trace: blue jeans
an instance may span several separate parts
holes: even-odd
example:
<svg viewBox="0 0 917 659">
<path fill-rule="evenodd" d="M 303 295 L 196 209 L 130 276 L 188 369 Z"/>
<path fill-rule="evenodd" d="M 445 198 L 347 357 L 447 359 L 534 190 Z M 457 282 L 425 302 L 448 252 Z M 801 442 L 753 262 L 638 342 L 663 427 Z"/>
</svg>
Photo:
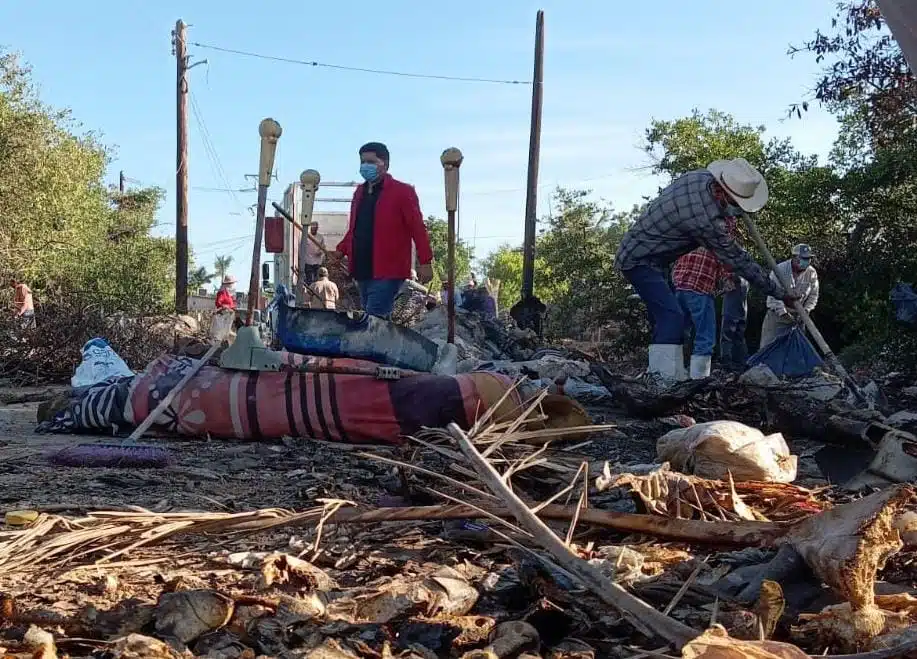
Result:
<svg viewBox="0 0 917 659">
<path fill-rule="evenodd" d="M 737 368 L 744 367 L 748 356 L 747 344 L 745 335 L 747 320 L 747 299 L 749 288 L 748 281 L 738 276 L 736 289 L 724 293 L 722 309 L 722 321 L 720 343 L 720 350 L 721 360 L 724 366 Z"/>
<path fill-rule="evenodd" d="M 716 313 L 714 296 L 686 290 L 676 290 L 676 296 L 686 314 L 690 317 L 694 327 L 694 335 L 692 355 L 701 356 L 712 356 L 716 338 Z"/>
<path fill-rule="evenodd" d="M 396 296 L 405 280 L 401 279 L 379 279 L 377 280 L 363 280 L 357 282 L 363 310 L 372 315 L 384 318 L 388 318 L 392 312 Z"/>
<path fill-rule="evenodd" d="M 622 273 L 634 288 L 646 305 L 652 331 L 652 344 L 683 345 L 686 320 L 683 310 L 671 288 L 665 275 L 660 269 L 649 266 L 637 266 Z"/>
</svg>

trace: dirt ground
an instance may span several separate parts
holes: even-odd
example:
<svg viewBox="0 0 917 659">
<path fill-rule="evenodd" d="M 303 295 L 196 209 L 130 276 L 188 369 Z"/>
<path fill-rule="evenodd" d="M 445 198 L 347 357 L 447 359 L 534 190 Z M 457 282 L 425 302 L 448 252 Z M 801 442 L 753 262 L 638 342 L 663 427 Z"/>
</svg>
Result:
<svg viewBox="0 0 917 659">
<path fill-rule="evenodd" d="M 335 526 L 319 540 L 314 528 L 283 528 L 252 535 L 221 537 L 185 535 L 94 565 L 91 560 L 50 561 L 43 568 L 0 575 L 0 647 L 20 642 L 31 624 L 55 631 L 59 651 L 82 657 L 107 647 L 108 640 L 134 632 L 166 639 L 182 634 L 162 627 L 164 594 L 189 591 L 211 608 L 228 598 L 233 622 L 224 626 L 208 623 L 197 602 L 186 601 L 177 618 L 202 617 L 201 630 L 187 645 L 194 654 L 228 658 L 253 657 L 252 651 L 273 656 L 384 656 L 387 645 L 407 656 L 457 656 L 468 649 L 481 647 L 500 623 L 524 620 L 536 630 L 542 648 L 562 648 L 581 642 L 591 644 L 596 656 L 631 656 L 630 643 L 645 647 L 648 640 L 634 637 L 633 629 L 616 616 L 589 619 L 581 590 L 559 588 L 532 567 L 531 559 L 482 524 L 460 521 L 419 521 Z M 64 389 L 57 388 L 1 390 L 0 427 L 0 512 L 31 510 L 77 518 L 89 511 L 142 508 L 159 513 L 182 511 L 238 512 L 267 508 L 304 509 L 330 498 L 375 507 L 440 504 L 444 501 L 399 468 L 358 455 L 364 451 L 395 460 L 413 461 L 413 450 L 381 446 L 352 446 L 294 439 L 272 444 L 148 437 L 143 440 L 169 448 L 178 458 L 173 466 L 161 469 L 68 468 L 51 465 L 47 455 L 65 446 L 102 438 L 34 434 L 38 401 Z M 426 579 L 437 570 L 450 570 L 451 579 L 473 584 L 481 596 L 471 610 L 458 606 L 447 621 L 424 615 L 400 615 L 397 627 L 387 624 L 386 614 L 373 614 L 380 622 L 349 625 L 297 621 L 279 630 L 274 628 L 285 606 L 303 607 L 304 577 L 288 567 L 274 584 L 266 579 L 265 557 L 274 554 L 303 557 L 334 582 L 338 605 L 357 609 L 383 596 L 393 583 Z M 573 465 L 585 460 L 641 464 L 653 462 L 656 438 L 674 426 L 670 422 L 627 420 L 609 408 L 589 409 L 595 423 L 616 423 L 619 428 L 557 450 Z M 697 558 L 685 548 L 647 541 L 642 548 L 652 571 L 683 562 L 688 573 Z M 597 550 L 622 542 L 621 535 L 590 532 L 581 539 Z M 634 511 L 633 500 L 609 494 L 592 505 L 625 512 Z M 654 602 L 651 593 L 644 594 L 648 602 L 663 608 L 674 594 L 663 587 Z M 303 647 L 330 647 L 336 654 L 303 654 Z M 425 463 L 427 467 L 457 477 L 446 463 Z M 730 606 L 717 605 L 723 620 L 730 620 Z M 803 457 L 800 478 L 813 478 Z M 587 656 L 564 650 L 542 656 Z M 558 489 L 558 483 L 545 483 L 545 496 Z M 812 447 L 795 446 L 805 454 Z"/>
<path fill-rule="evenodd" d="M 3 510 L 34 509 L 49 511 L 73 511 L 138 506 L 159 512 L 178 510 L 211 510 L 234 511 L 271 507 L 296 508 L 311 505 L 316 498 L 341 497 L 363 504 L 380 506 L 380 497 L 403 495 L 402 481 L 391 467 L 361 458 L 356 454 L 365 451 L 395 458 L 403 454 L 391 446 L 352 445 L 288 438 L 281 442 L 260 443 L 225 440 L 187 440 L 164 436 L 145 436 L 143 443 L 166 447 L 177 457 L 174 466 L 159 469 L 76 468 L 51 465 L 47 458 L 52 452 L 75 443 L 120 442 L 118 437 L 35 434 L 38 398 L 65 391 L 65 387 L 0 389 L 0 399 L 32 397 L 32 402 L 0 405 L 0 473 L 3 479 L 0 501 Z M 662 422 L 627 420 L 625 430 L 616 430 L 572 447 L 571 456 L 631 463 L 651 463 L 655 452 L 655 438 L 669 428 Z M 595 423 L 614 423 L 622 419 L 609 410 L 590 409 Z"/>
</svg>

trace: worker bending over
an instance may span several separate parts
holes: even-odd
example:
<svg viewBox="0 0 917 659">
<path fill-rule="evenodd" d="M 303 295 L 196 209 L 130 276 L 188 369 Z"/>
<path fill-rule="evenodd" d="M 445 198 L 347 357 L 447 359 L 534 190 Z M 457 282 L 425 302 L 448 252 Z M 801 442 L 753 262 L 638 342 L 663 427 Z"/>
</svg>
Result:
<svg viewBox="0 0 917 659">
<path fill-rule="evenodd" d="M 798 244 L 792 248 L 792 258 L 777 265 L 777 271 L 785 279 L 793 282 L 794 292 L 806 312 L 810 313 L 816 308 L 819 297 L 819 283 L 816 270 L 811 266 L 812 250 L 808 244 Z M 768 296 L 766 301 L 767 311 L 762 324 L 760 350 L 788 332 L 795 325 L 804 330 L 804 322 L 791 305 L 787 305 L 783 300 Z M 772 272 L 770 276 L 772 281 L 779 281 L 778 275 Z"/>
<path fill-rule="evenodd" d="M 796 299 L 794 294 L 784 292 L 736 241 L 727 229 L 726 217 L 761 210 L 768 200 L 768 188 L 763 176 L 744 159 L 714 161 L 705 169 L 688 172 L 675 180 L 651 202 L 623 238 L 616 255 L 616 266 L 645 302 L 652 327 L 652 343 L 649 347 L 648 372 L 667 384 L 686 379 L 683 350 L 686 321 L 684 313 L 667 280 L 667 268 L 679 257 L 698 247 L 706 247 L 722 262 L 766 293 L 789 303 Z"/>
</svg>

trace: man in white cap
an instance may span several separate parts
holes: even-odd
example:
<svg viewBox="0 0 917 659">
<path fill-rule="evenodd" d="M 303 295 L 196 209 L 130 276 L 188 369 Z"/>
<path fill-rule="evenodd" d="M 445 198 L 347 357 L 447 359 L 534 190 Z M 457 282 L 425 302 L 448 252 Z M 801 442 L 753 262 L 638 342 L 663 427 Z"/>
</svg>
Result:
<svg viewBox="0 0 917 659">
<path fill-rule="evenodd" d="M 784 292 L 736 241 L 728 232 L 725 217 L 760 211 L 769 199 L 765 178 L 743 158 L 713 161 L 706 169 L 688 172 L 675 180 L 652 201 L 625 235 L 617 251 L 615 264 L 645 302 L 652 327 L 652 342 L 649 348 L 649 374 L 656 376 L 666 385 L 686 379 L 683 345 L 687 319 L 668 281 L 668 267 L 681 256 L 699 247 L 706 247 L 723 263 L 754 286 L 789 303 L 796 299 L 794 294 Z"/>
<path fill-rule="evenodd" d="M 808 244 L 798 244 L 792 248 L 792 258 L 779 263 L 776 269 L 783 277 L 793 282 L 794 291 L 804 309 L 810 314 L 816 307 L 819 297 L 819 283 L 816 269 L 810 265 L 813 253 Z M 765 347 L 781 336 L 787 333 L 795 324 L 804 330 L 803 321 L 796 313 L 792 306 L 787 304 L 781 299 L 769 296 L 766 301 L 767 311 L 762 324 L 760 349 Z M 771 273 L 770 277 L 773 282 L 779 281 L 777 274 Z"/>
<path fill-rule="evenodd" d="M 318 278 L 312 286 L 321 304 L 321 308 L 334 310 L 339 297 L 339 291 L 337 285 L 329 279 L 329 272 L 324 266 L 320 266 L 317 271 Z"/>
</svg>

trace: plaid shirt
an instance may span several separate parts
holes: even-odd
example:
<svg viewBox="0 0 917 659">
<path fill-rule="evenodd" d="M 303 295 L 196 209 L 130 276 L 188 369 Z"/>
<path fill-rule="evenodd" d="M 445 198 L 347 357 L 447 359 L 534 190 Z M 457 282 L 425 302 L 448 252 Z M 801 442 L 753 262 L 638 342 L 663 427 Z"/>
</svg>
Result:
<svg viewBox="0 0 917 659">
<path fill-rule="evenodd" d="M 768 274 L 737 243 L 729 233 L 725 220 L 726 207 L 715 198 L 712 186 L 715 177 L 705 169 L 685 173 L 662 191 L 627 232 L 618 249 L 615 259 L 617 269 L 624 271 L 640 266 L 663 267 L 698 247 L 707 247 L 719 261 L 731 267 L 754 286 L 775 297 L 783 297 L 782 288 L 769 279 Z"/>
<path fill-rule="evenodd" d="M 705 248 L 701 247 L 678 258 L 672 274 L 675 290 L 684 290 L 707 295 L 715 295 L 721 267 L 719 262 L 711 251 Z"/>
<path fill-rule="evenodd" d="M 685 290 L 707 295 L 714 295 L 717 291 L 720 281 L 731 274 L 731 268 L 719 262 L 714 253 L 704 247 L 700 247 L 678 258 L 673 271 L 673 281 L 676 290 Z M 735 238 L 737 226 L 737 218 L 728 215 L 724 220 L 729 235 Z"/>
</svg>

